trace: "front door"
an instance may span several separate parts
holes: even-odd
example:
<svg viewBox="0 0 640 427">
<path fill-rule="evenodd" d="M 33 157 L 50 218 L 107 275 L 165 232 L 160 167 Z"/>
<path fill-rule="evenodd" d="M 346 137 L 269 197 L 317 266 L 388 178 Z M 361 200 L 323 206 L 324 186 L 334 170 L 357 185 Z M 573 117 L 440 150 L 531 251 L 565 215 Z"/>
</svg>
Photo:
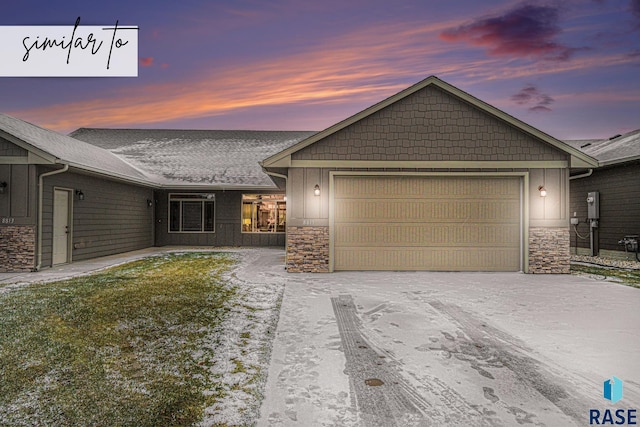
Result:
<svg viewBox="0 0 640 427">
<path fill-rule="evenodd" d="M 52 265 L 62 264 L 70 262 L 70 242 L 71 220 L 70 210 L 71 192 L 68 190 L 58 189 L 54 189 L 53 224 L 53 254 Z"/>
</svg>

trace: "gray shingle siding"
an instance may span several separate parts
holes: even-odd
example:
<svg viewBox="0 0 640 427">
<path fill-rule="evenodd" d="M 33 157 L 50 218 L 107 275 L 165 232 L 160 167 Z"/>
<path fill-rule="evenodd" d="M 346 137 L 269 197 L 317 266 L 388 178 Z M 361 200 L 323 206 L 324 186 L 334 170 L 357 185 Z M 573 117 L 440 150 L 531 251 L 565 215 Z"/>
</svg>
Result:
<svg viewBox="0 0 640 427">
<path fill-rule="evenodd" d="M 323 139 L 293 154 L 292 160 L 377 160 L 400 161 L 411 160 L 434 161 L 462 160 L 479 161 L 528 161 L 567 160 L 567 155 L 559 150 L 474 107 L 436 87 L 429 86 Z"/>
</svg>

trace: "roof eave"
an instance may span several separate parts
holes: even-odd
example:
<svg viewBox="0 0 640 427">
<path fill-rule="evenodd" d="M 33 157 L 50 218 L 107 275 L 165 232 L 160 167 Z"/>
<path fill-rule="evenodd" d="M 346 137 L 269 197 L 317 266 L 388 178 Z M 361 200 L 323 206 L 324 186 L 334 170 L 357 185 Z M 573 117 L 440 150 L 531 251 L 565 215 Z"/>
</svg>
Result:
<svg viewBox="0 0 640 427">
<path fill-rule="evenodd" d="M 49 164 L 55 164 L 59 159 L 54 155 L 50 153 L 40 149 L 25 141 L 17 137 L 12 134 L 0 129 L 0 136 L 19 147 L 27 151 L 31 156 L 30 156 L 34 161 L 34 163 Z"/>
<path fill-rule="evenodd" d="M 63 160 L 59 160 L 55 163 L 63 164 L 67 164 L 75 170 L 109 179 L 127 183 L 139 185 L 149 187 L 157 187 L 157 184 L 150 180 L 141 179 L 127 176 L 109 171 L 105 171 L 97 168 L 94 168 L 72 162 L 70 162 Z"/>
<path fill-rule="evenodd" d="M 618 159 L 608 160 L 604 161 L 600 161 L 599 164 L 601 166 L 610 166 L 625 163 L 636 161 L 640 160 L 640 155 L 635 155 L 637 156 L 631 156 Z"/>
</svg>

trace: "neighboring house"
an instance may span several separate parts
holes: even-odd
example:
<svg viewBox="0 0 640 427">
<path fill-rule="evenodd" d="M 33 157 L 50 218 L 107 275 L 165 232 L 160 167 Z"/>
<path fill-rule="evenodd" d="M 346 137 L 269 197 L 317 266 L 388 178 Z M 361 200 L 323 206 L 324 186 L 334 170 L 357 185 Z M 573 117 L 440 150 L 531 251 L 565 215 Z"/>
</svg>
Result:
<svg viewBox="0 0 640 427">
<path fill-rule="evenodd" d="M 572 225 L 571 242 L 572 252 L 581 255 L 599 255 L 612 258 L 635 259 L 636 255 L 625 250 L 625 246 L 618 243 L 626 236 L 640 235 L 640 129 L 625 134 L 602 140 L 565 141 L 570 145 L 597 159 L 600 166 L 596 168 L 574 170 L 570 179 L 570 188 L 571 192 L 570 207 L 571 214 L 579 224 Z M 587 195 L 591 192 L 599 192 L 599 217 L 597 228 L 593 228 L 593 237 L 588 219 Z"/>
<path fill-rule="evenodd" d="M 79 129 L 67 137 L 2 114 L 0 117 L 0 225 L 0 270 L 28 270 L 158 245 L 267 246 L 287 246 L 287 270 L 313 272 L 343 270 L 438 270 L 521 271 L 535 273 L 567 273 L 569 269 L 569 170 L 597 167 L 597 160 L 432 76 L 421 82 L 321 132 L 285 132 Z"/>
<path fill-rule="evenodd" d="M 569 176 L 571 168 L 594 168 L 598 163 L 588 155 L 520 121 L 435 77 L 429 78 L 371 107 L 264 160 L 262 164 L 266 170 L 287 177 L 288 228 L 287 241 L 287 267 L 289 271 L 388 270 L 434 270 L 523 271 L 533 273 L 567 273 L 569 269 Z"/>
<path fill-rule="evenodd" d="M 25 271 L 155 246 L 172 245 L 245 246 L 285 246 L 286 207 L 283 193 L 260 168 L 258 161 L 312 134 L 303 132 L 211 131 L 78 129 L 71 138 L 0 113 L 0 271 Z"/>
</svg>

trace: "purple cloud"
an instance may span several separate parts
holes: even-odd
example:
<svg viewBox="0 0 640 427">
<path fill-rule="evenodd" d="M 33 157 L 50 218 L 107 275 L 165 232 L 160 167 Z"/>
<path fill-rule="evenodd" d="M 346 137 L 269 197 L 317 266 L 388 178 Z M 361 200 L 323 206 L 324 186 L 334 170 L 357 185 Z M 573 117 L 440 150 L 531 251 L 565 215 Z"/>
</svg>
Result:
<svg viewBox="0 0 640 427">
<path fill-rule="evenodd" d="M 640 0 L 630 0 L 630 10 L 636 19 L 636 27 L 640 29 Z"/>
<path fill-rule="evenodd" d="M 526 56 L 554 60 L 567 60 L 576 49 L 560 44 L 553 39 L 562 31 L 557 24 L 558 20 L 558 9 L 550 6 L 521 5 L 499 16 L 481 18 L 461 26 L 443 31 L 440 35 L 441 39 L 452 42 L 466 42 L 473 45 L 487 47 L 489 55 L 502 55 L 518 57 Z"/>
<path fill-rule="evenodd" d="M 550 96 L 540 92 L 536 86 L 531 84 L 528 84 L 517 93 L 511 96 L 511 100 L 520 105 L 526 106 L 531 105 L 528 111 L 537 112 L 548 112 L 553 111 L 549 107 L 555 100 Z"/>
</svg>

